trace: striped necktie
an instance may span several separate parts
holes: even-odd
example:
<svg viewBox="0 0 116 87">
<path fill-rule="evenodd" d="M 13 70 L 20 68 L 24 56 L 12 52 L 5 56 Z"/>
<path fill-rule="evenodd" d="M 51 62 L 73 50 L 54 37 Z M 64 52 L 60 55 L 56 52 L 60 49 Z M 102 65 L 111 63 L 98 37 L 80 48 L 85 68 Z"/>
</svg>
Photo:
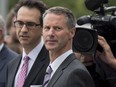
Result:
<svg viewBox="0 0 116 87">
<path fill-rule="evenodd" d="M 50 80 L 52 71 L 53 71 L 50 65 L 47 67 L 46 73 L 44 79 L 43 86 L 46 87 L 47 87 L 48 83 Z"/>
</svg>

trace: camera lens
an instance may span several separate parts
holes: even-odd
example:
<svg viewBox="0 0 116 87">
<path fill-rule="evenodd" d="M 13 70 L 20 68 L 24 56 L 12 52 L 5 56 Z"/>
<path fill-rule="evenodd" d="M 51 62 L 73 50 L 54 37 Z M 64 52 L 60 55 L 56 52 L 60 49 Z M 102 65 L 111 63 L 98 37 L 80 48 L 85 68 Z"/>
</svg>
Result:
<svg viewBox="0 0 116 87">
<path fill-rule="evenodd" d="M 97 32 L 96 31 L 91 29 L 90 31 L 90 29 L 78 28 L 77 29 L 75 35 L 73 39 L 73 50 L 76 52 L 88 52 L 93 53 L 95 51 L 97 42 Z"/>
</svg>

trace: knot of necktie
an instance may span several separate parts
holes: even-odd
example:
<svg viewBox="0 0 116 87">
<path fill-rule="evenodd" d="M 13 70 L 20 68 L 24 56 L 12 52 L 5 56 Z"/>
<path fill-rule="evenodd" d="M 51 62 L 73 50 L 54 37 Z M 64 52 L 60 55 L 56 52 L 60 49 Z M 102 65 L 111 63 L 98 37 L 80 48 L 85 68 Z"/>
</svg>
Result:
<svg viewBox="0 0 116 87">
<path fill-rule="evenodd" d="M 46 73 L 44 79 L 44 81 L 43 86 L 46 87 L 51 77 L 51 74 L 53 70 L 52 69 L 50 65 L 47 67 Z"/>
<path fill-rule="evenodd" d="M 24 57 L 24 62 L 28 63 L 26 62 L 28 62 L 30 58 L 27 56 Z"/>
<path fill-rule="evenodd" d="M 50 65 L 47 67 L 46 74 L 51 74 L 52 73 L 52 69 Z"/>
</svg>

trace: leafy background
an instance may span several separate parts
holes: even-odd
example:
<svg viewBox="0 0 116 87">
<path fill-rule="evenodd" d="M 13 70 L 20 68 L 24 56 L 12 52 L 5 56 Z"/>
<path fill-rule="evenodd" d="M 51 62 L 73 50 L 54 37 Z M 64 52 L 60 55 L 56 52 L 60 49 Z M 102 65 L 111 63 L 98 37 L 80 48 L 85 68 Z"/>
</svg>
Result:
<svg viewBox="0 0 116 87">
<path fill-rule="evenodd" d="M 69 8 L 71 11 L 72 9 L 72 11 L 76 17 L 81 17 L 79 16 L 87 15 L 92 13 L 94 12 L 90 11 L 85 7 L 84 2 L 86 0 L 43 0 L 43 2 L 45 2 L 49 7 L 56 6 L 63 6 Z M 15 6 L 15 4 L 19 1 L 17 0 L 10 0 L 9 3 L 9 9 L 7 10 L 9 10 Z M 107 6 L 116 6 L 116 0 L 109 0 L 109 2 Z"/>
</svg>

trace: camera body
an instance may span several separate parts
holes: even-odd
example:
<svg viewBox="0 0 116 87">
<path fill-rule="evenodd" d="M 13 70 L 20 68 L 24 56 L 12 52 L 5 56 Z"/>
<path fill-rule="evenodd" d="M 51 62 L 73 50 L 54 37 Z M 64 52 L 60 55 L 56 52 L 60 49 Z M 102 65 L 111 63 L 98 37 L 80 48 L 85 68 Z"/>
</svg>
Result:
<svg viewBox="0 0 116 87">
<path fill-rule="evenodd" d="M 91 28 L 91 30 L 85 29 L 87 28 L 83 28 L 81 29 L 83 32 L 83 29 L 88 31 L 83 35 L 86 35 L 86 33 L 91 32 L 93 32 L 89 34 L 93 35 L 94 40 L 92 39 L 87 42 L 92 43 L 96 44 L 92 46 L 94 47 L 89 48 L 91 49 L 89 50 L 84 49 L 86 50 L 84 50 L 82 46 L 80 49 L 77 43 L 77 47 L 76 45 L 76 42 L 79 43 L 78 38 L 77 39 L 78 35 L 74 37 L 74 41 L 73 42 L 74 48 L 76 48 L 75 51 L 87 53 L 94 53 L 96 49 L 100 51 L 102 51 L 102 47 L 101 49 L 100 45 L 97 45 L 97 41 L 95 40 L 98 34 L 99 35 L 100 35 L 104 37 L 110 46 L 113 53 L 115 53 L 116 51 L 116 13 L 115 15 L 116 10 L 116 6 L 107 7 L 103 7 L 105 6 L 102 4 L 107 3 L 109 2 L 105 0 L 96 0 L 96 4 L 97 2 L 96 6 L 94 1 L 92 4 L 91 0 L 86 0 L 85 3 L 86 7 L 90 10 L 94 11 L 96 13 L 95 15 L 91 15 L 83 16 L 79 18 L 78 17 L 77 24 L 80 25 L 81 25 L 89 23 L 92 25 Z M 85 36 L 89 38 L 90 35 L 87 35 L 89 36 Z M 78 28 L 77 27 L 77 31 L 76 33 L 78 32 Z M 81 41 L 84 39 L 82 38 L 80 39 L 83 39 L 79 41 Z M 107 13 L 110 12 L 110 14 Z M 82 48 L 83 50 L 81 50 Z M 97 7 L 94 7 L 95 6 Z M 91 31 L 92 30 L 94 31 Z M 98 32 L 95 32 L 96 31 Z M 96 45 L 98 46 L 95 46 Z"/>
</svg>

